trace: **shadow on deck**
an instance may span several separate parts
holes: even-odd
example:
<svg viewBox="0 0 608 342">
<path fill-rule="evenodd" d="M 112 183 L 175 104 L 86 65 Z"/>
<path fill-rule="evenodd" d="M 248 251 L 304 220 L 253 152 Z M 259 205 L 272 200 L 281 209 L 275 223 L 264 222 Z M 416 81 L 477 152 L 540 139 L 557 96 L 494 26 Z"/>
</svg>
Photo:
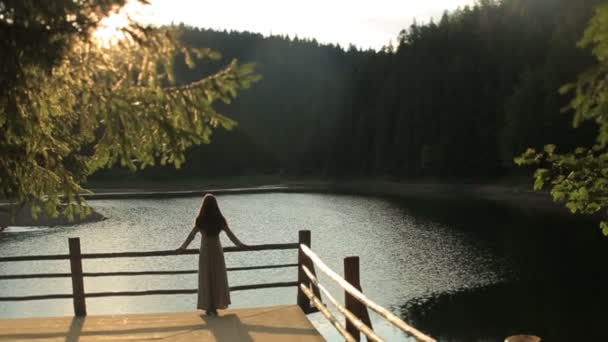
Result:
<svg viewBox="0 0 608 342">
<path fill-rule="evenodd" d="M 294 341 L 310 342 L 325 341 L 297 305 L 227 310 L 220 311 L 219 317 L 207 317 L 201 311 L 187 312 L 131 315 L 108 315 L 77 317 L 58 317 L 0 320 L 0 341 L 34 341 L 38 340 L 75 342 L 82 341 L 134 340 L 207 341 Z"/>
</svg>

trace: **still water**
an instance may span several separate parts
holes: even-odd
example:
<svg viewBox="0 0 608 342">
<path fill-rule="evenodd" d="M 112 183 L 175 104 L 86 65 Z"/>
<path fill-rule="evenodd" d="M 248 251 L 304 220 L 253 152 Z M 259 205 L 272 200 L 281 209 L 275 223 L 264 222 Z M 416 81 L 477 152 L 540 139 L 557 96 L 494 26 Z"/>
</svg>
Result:
<svg viewBox="0 0 608 342">
<path fill-rule="evenodd" d="M 219 196 L 218 201 L 233 230 L 242 241 L 249 244 L 297 242 L 298 230 L 312 230 L 312 248 L 332 268 L 341 273 L 343 257 L 360 255 L 362 290 L 371 298 L 442 341 L 502 341 L 506 335 L 531 332 L 551 340 L 608 340 L 608 282 L 605 276 L 608 259 L 608 241 L 602 237 L 594 223 L 553 214 L 548 216 L 534 211 L 525 211 L 479 200 L 449 199 L 440 200 L 398 199 L 337 195 L 276 193 Z M 108 220 L 69 227 L 13 230 L 0 234 L 0 256 L 67 253 L 67 238 L 80 236 L 83 253 L 177 249 L 189 232 L 200 205 L 199 197 L 155 200 L 95 200 L 90 204 Z M 195 295 L 87 299 L 88 314 L 103 314 L 184 311 L 195 309 Z M 85 278 L 86 292 L 186 288 L 196 288 L 196 275 Z M 84 270 L 90 272 L 197 269 L 197 255 L 153 258 L 84 260 Z M 73 314 L 71 299 L 29 302 L 0 303 L 0 318 Z M 70 279 L 0 280 L 0 294 L 13 296 L 71 292 Z M 232 292 L 232 308 L 296 303 L 296 287 Z M 296 262 L 296 250 L 225 254 L 228 267 Z M 230 272 L 230 285 L 296 280 L 296 268 Z M 68 272 L 69 266 L 65 260 L 0 264 L 0 274 L 51 272 Z M 408 341 L 406 337 L 371 314 L 374 328 L 389 341 Z M 319 313 L 308 316 L 328 340 L 341 340 Z M 339 299 L 344 295 L 322 274 L 321 279 Z M 222 235 L 224 246 L 231 243 Z M 191 248 L 199 247 L 196 238 Z"/>
</svg>

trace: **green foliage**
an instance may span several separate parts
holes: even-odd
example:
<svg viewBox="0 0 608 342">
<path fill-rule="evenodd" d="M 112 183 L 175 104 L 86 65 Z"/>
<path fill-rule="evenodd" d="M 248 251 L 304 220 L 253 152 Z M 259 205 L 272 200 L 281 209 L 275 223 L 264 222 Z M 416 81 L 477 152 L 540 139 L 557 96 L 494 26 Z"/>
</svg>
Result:
<svg viewBox="0 0 608 342">
<path fill-rule="evenodd" d="M 55 215 L 61 206 L 69 217 L 89 210 L 80 195 L 84 192 L 80 185 L 93 171 L 119 163 L 134 170 L 160 163 L 181 167 L 186 149 L 195 144 L 209 143 L 214 128 L 234 128 L 235 122 L 215 110 L 214 103 L 231 103 L 240 90 L 248 87 L 259 78 L 250 64 L 241 65 L 235 60 L 219 72 L 187 84 L 176 84 L 174 77 L 174 60 L 180 55 L 191 68 L 200 58 L 217 58 L 218 54 L 208 49 L 188 48 L 179 43 L 179 29 L 143 27 L 133 23 L 123 29 L 124 38 L 108 47 L 93 39 L 93 33 L 100 19 L 123 5 L 123 1 L 64 1 L 48 7 L 30 2 L 9 2 L 0 6 L 0 36 L 12 42 L 3 52 L 15 77 L 6 77 L 1 86 L 0 101 L 0 195 L 10 200 L 32 204 L 34 213 L 44 210 Z M 36 55 L 32 42 L 40 44 L 43 53 Z"/>
<path fill-rule="evenodd" d="M 580 75 L 576 83 L 563 86 L 560 90 L 563 93 L 574 92 L 574 97 L 569 106 L 575 112 L 573 124 L 576 128 L 586 121 L 595 122 L 598 126 L 597 142 L 600 147 L 605 147 L 608 143 L 608 27 L 608 5 L 603 5 L 598 7 L 596 14 L 590 22 L 588 27 L 578 45 L 582 48 L 591 48 L 592 53 L 595 57 L 600 62 Z"/>
<path fill-rule="evenodd" d="M 590 22 L 579 45 L 582 48 L 590 48 L 599 63 L 580 75 L 576 83 L 565 85 L 559 90 L 563 93 L 574 93 L 574 97 L 567 108 L 574 111 L 573 125 L 577 127 L 586 121 L 594 122 L 598 127 L 595 145 L 590 148 L 579 147 L 570 153 L 556 153 L 556 145 L 546 145 L 543 151 L 538 152 L 534 149 L 529 149 L 514 161 L 520 165 L 542 165 L 547 168 L 538 168 L 535 173 L 535 190 L 540 190 L 546 185 L 551 188 L 551 193 L 555 201 L 563 202 L 572 213 L 587 214 L 593 214 L 608 207 L 608 19 L 608 5 L 598 6 L 596 14 Z M 608 235 L 608 222 L 602 220 L 600 227 L 605 235 Z"/>
<path fill-rule="evenodd" d="M 531 148 L 515 160 L 520 165 L 547 165 L 547 168 L 538 168 L 535 173 L 535 190 L 540 190 L 547 186 L 551 188 L 551 195 L 555 201 L 563 202 L 572 213 L 587 214 L 594 214 L 607 205 L 608 181 L 608 153 L 596 151 L 596 149 L 587 149 L 579 148 L 573 153 L 560 154 L 555 152 L 555 146 L 549 144 L 545 151 L 539 152 Z"/>
</svg>

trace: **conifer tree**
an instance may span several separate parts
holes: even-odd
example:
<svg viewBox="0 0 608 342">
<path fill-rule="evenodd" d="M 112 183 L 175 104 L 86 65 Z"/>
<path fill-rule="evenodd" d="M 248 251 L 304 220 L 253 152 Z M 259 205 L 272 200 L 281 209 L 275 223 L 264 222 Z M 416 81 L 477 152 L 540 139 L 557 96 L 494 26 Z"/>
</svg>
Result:
<svg viewBox="0 0 608 342">
<path fill-rule="evenodd" d="M 230 103 L 239 90 L 249 87 L 257 79 L 252 65 L 241 65 L 234 60 L 219 72 L 187 84 L 175 83 L 173 64 L 176 57 L 182 57 L 190 67 L 201 58 L 217 59 L 218 54 L 210 49 L 186 47 L 179 43 L 179 30 L 172 28 L 157 28 L 140 25 L 132 21 L 119 29 L 112 44 L 104 44 L 95 39 L 95 33 L 105 18 L 120 10 L 125 0 L 79 0 L 35 1 L 8 0 L 0 2 L 0 58 L 2 68 L 0 79 L 0 196 L 11 201 L 31 204 L 35 213 L 43 210 L 56 215 L 59 209 L 64 210 L 68 216 L 88 210 L 81 197 L 83 180 L 94 171 L 118 163 L 132 169 L 143 168 L 157 163 L 178 166 L 184 161 L 184 152 L 192 145 L 209 142 L 213 130 L 218 127 L 231 128 L 236 122 L 215 111 L 214 104 L 219 102 Z"/>
</svg>

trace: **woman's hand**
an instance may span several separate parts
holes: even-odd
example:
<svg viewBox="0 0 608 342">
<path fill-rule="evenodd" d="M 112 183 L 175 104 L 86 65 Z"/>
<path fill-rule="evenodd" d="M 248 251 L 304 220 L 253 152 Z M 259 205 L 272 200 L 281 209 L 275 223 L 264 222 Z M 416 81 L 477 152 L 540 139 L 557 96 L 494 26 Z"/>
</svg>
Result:
<svg viewBox="0 0 608 342">
<path fill-rule="evenodd" d="M 190 244 L 197 232 L 198 234 L 199 230 L 195 225 L 192 230 L 187 237 L 185 241 L 176 251 L 180 252 L 184 252 L 189 244 Z"/>
<path fill-rule="evenodd" d="M 223 228 L 229 238 L 235 245 L 236 246 L 242 248 L 247 248 L 250 247 L 246 245 L 239 240 L 231 230 L 227 224 L 226 223 Z"/>
</svg>

